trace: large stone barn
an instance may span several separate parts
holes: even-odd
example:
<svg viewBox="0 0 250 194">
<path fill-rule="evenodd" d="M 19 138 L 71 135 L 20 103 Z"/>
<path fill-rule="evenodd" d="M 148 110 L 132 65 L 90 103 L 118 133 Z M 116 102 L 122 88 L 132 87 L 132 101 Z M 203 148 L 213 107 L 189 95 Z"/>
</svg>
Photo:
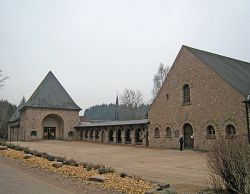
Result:
<svg viewBox="0 0 250 194">
<path fill-rule="evenodd" d="M 189 148 L 203 150 L 207 150 L 212 143 L 220 136 L 226 139 L 231 138 L 243 137 L 247 143 L 248 128 L 245 104 L 243 102 L 248 98 L 250 87 L 250 63 L 245 62 L 227 57 L 192 48 L 183 45 L 173 64 L 161 88 L 149 109 L 148 116 L 150 122 L 149 129 L 149 146 L 153 147 L 170 148 L 178 148 L 178 142 L 180 134 L 184 134 L 184 147 Z"/>
<path fill-rule="evenodd" d="M 187 148 L 201 150 L 208 150 L 209 148 L 219 136 L 228 139 L 242 137 L 247 144 L 249 127 L 248 106 L 250 99 L 249 93 L 250 87 L 250 63 L 192 48 L 183 45 L 162 86 L 150 107 L 148 113 L 148 117 L 142 120 L 122 121 L 113 121 L 93 123 L 94 122 L 80 122 L 79 115 L 80 108 L 75 103 L 59 82 L 50 71 L 26 103 L 18 109 L 11 119 L 9 125 L 8 137 L 10 141 L 28 141 L 48 139 L 76 140 L 102 143 L 138 145 L 161 148 L 178 148 L 178 142 L 180 134 L 184 134 L 184 147 Z"/>
</svg>

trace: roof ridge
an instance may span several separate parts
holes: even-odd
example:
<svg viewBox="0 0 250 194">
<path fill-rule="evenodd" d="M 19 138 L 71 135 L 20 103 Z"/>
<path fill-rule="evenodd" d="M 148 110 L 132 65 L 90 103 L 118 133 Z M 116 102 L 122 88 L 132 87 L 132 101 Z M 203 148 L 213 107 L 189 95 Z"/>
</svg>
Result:
<svg viewBox="0 0 250 194">
<path fill-rule="evenodd" d="M 225 58 L 232 60 L 235 60 L 236 61 L 250 64 L 250 62 L 245 61 L 230 57 L 224 55 L 211 52 L 195 48 L 185 45 L 182 46 L 186 48 L 189 50 L 194 54 L 196 54 L 191 51 L 195 50 L 200 52 L 204 52 L 205 53 L 214 55 Z"/>
<path fill-rule="evenodd" d="M 48 73 L 40 83 L 36 89 L 32 94 L 28 100 L 21 109 L 25 108 L 26 107 L 49 108 L 64 109 L 81 110 L 81 108 L 77 105 L 56 77 L 52 72 L 53 71 L 49 71 Z"/>
</svg>

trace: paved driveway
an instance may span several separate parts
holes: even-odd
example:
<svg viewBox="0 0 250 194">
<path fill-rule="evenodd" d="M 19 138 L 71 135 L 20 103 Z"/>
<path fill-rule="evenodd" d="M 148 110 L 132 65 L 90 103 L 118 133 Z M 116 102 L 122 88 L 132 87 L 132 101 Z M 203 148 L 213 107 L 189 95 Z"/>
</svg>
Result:
<svg viewBox="0 0 250 194">
<path fill-rule="evenodd" d="M 44 151 L 57 155 L 60 155 L 73 158 L 80 161 L 84 161 L 108 165 L 122 172 L 126 172 L 131 175 L 135 174 L 147 179 L 157 181 L 169 183 L 179 191 L 189 190 L 207 187 L 209 178 L 206 166 L 206 153 L 197 151 L 187 150 L 181 152 L 178 150 L 164 150 L 152 149 L 141 147 L 118 145 L 111 145 L 73 141 L 40 141 L 38 142 L 17 142 L 23 146 L 27 146 L 33 149 Z"/>
</svg>

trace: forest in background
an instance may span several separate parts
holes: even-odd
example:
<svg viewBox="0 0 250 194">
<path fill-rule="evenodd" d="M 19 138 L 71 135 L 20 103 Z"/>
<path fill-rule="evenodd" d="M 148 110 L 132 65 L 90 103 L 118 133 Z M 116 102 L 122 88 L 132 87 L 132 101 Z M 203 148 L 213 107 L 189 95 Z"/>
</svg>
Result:
<svg viewBox="0 0 250 194">
<path fill-rule="evenodd" d="M 110 103 L 112 104 L 104 104 L 92 106 L 91 107 L 86 109 L 84 113 L 84 115 L 87 119 L 92 120 L 115 120 L 116 104 Z M 147 117 L 146 115 L 148 111 L 149 105 L 144 104 L 140 104 L 138 107 L 134 107 L 132 108 L 126 105 L 119 105 L 117 106 L 118 118 L 117 120 L 129 120 L 144 119 Z"/>
</svg>

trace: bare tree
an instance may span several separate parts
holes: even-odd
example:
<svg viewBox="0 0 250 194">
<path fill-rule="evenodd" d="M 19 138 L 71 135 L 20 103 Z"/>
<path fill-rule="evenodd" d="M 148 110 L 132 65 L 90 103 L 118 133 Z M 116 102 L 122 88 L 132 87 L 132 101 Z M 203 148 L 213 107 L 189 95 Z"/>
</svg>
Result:
<svg viewBox="0 0 250 194">
<path fill-rule="evenodd" d="M 169 67 L 169 66 L 164 67 L 164 64 L 162 63 L 161 62 L 158 68 L 157 74 L 155 74 L 153 80 L 154 84 L 152 92 L 153 96 L 154 99 L 160 89 L 168 73 L 170 68 Z"/>
<path fill-rule="evenodd" d="M 9 77 L 8 76 L 4 76 L 2 73 L 2 70 L 0 70 L 0 89 L 4 86 L 5 82 Z"/>
<path fill-rule="evenodd" d="M 136 119 L 135 111 L 143 102 L 143 96 L 141 92 L 142 91 L 129 89 L 124 89 L 124 90 L 121 96 L 120 94 L 121 103 L 125 106 L 128 111 L 132 113 L 130 119 Z"/>
</svg>

